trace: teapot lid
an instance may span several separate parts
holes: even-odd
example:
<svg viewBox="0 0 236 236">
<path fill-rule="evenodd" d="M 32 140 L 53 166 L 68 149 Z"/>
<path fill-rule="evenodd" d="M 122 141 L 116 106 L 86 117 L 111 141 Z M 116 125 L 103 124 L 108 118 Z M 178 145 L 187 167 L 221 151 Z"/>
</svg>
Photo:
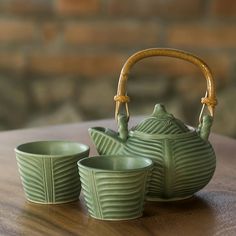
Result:
<svg viewBox="0 0 236 236">
<path fill-rule="evenodd" d="M 175 118 L 172 114 L 168 113 L 165 108 L 163 104 L 156 104 L 153 112 L 150 117 L 146 118 L 133 129 L 131 130 L 136 131 L 137 131 L 141 133 L 152 134 L 179 134 L 189 132 L 189 130 L 187 126 L 181 121 L 180 120 Z"/>
</svg>

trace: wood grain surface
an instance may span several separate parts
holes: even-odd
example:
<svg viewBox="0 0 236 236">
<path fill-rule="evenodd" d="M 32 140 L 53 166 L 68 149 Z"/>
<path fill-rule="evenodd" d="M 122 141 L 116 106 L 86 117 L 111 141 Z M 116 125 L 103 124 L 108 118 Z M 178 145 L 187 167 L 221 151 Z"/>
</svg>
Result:
<svg viewBox="0 0 236 236">
<path fill-rule="evenodd" d="M 87 131 L 88 127 L 96 126 L 100 126 L 110 127 L 116 130 L 116 123 L 112 120 L 101 120 L 103 121 L 87 122 L 83 123 L 33 129 L 9 131 L 0 133 L 0 235 L 24 235 L 28 236 L 47 235 L 75 235 L 96 236 L 100 235 L 105 236 L 125 236 L 142 235 L 146 236 L 159 235 L 189 235 L 193 236 L 198 235 L 236 235 L 236 141 L 222 136 L 211 134 L 211 142 L 215 148 L 217 159 L 217 168 L 214 176 L 210 184 L 192 198 L 187 200 L 170 203 L 146 203 L 145 209 L 143 217 L 135 220 L 116 222 L 102 221 L 89 218 L 82 195 L 77 202 L 59 205 L 40 205 L 27 202 L 25 198 L 17 168 L 14 151 L 14 147 L 21 143 L 37 140 L 70 140 L 82 142 L 91 146 L 91 155 L 97 154 L 90 140 Z M 131 120 L 130 125 L 135 124 L 139 118 Z"/>
</svg>

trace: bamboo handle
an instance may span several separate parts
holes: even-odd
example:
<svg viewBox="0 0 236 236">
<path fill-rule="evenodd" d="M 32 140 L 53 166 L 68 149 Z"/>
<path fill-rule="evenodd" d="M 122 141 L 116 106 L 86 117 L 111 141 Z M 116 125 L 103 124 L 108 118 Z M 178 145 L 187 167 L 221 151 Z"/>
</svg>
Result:
<svg viewBox="0 0 236 236">
<path fill-rule="evenodd" d="M 217 103 L 215 89 L 215 83 L 210 69 L 206 63 L 201 59 L 196 56 L 191 54 L 187 52 L 174 49 L 162 48 L 152 48 L 150 49 L 143 50 L 134 54 L 128 58 L 123 67 L 120 74 L 117 92 L 117 94 L 114 98 L 116 105 L 115 114 L 116 118 L 120 111 L 121 104 L 125 104 L 126 112 L 127 117 L 129 118 L 129 111 L 128 106 L 129 98 L 126 91 L 126 85 L 129 73 L 131 69 L 134 64 L 142 59 L 149 57 L 160 56 L 164 56 L 182 59 L 186 61 L 190 62 L 198 66 L 201 70 L 207 82 L 207 89 L 205 97 L 200 100 L 203 105 L 199 119 L 201 123 L 202 116 L 201 118 L 205 105 L 207 105 L 209 112 L 212 117 L 214 116 L 214 110 Z"/>
</svg>

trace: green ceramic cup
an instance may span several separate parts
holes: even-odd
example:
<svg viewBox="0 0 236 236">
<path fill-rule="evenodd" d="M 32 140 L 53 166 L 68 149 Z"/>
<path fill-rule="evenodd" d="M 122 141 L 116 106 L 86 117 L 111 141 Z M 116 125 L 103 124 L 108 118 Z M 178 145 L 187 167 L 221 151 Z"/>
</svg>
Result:
<svg viewBox="0 0 236 236">
<path fill-rule="evenodd" d="M 123 220 L 134 219 L 142 216 L 145 197 L 150 174 L 153 164 L 151 160 L 147 158 L 141 158 L 125 156 L 98 156 L 94 157 L 86 158 L 78 162 L 79 171 L 82 188 L 82 192 L 84 196 L 85 200 L 90 216 L 102 220 Z"/>
<path fill-rule="evenodd" d="M 67 141 L 36 141 L 38 142 L 25 143 L 15 148 L 17 162 L 26 198 L 31 202 L 45 204 L 56 204 L 70 202 L 78 199 L 80 193 L 81 187 L 77 164 L 78 160 L 89 156 L 89 146 L 80 143 Z"/>
</svg>

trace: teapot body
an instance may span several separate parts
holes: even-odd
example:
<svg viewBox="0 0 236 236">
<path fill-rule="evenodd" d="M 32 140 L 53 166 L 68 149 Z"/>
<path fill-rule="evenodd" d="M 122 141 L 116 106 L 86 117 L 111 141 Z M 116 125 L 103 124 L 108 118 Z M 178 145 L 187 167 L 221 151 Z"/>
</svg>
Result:
<svg viewBox="0 0 236 236">
<path fill-rule="evenodd" d="M 91 137 L 95 142 L 99 154 L 104 155 L 112 154 L 125 156 L 126 155 L 137 157 L 147 157 L 154 161 L 154 166 L 148 187 L 147 201 L 174 201 L 188 198 L 201 189 L 208 183 L 214 174 L 216 163 L 215 153 L 211 145 L 208 141 L 203 140 L 195 130 L 189 130 L 188 132 L 173 134 L 145 134 L 138 131 L 130 131 L 127 139 L 125 143 L 121 142 L 117 142 L 116 138 L 111 136 L 116 134 L 114 133 L 109 133 L 110 137 L 109 139 L 104 130 L 100 130 L 100 132 L 90 132 Z"/>
<path fill-rule="evenodd" d="M 148 137 L 143 135 L 139 136 L 135 131 L 128 140 L 124 148 L 120 150 L 121 155 L 128 155 L 148 157 L 153 160 L 154 165 L 148 189 L 147 199 L 151 201 L 168 201 L 179 200 L 191 197 L 195 193 L 204 187 L 211 179 L 214 173 L 216 165 L 216 159 L 214 151 L 210 143 L 205 141 L 200 138 L 196 131 L 191 131 L 187 133 L 171 135 L 154 135 Z"/>
</svg>

